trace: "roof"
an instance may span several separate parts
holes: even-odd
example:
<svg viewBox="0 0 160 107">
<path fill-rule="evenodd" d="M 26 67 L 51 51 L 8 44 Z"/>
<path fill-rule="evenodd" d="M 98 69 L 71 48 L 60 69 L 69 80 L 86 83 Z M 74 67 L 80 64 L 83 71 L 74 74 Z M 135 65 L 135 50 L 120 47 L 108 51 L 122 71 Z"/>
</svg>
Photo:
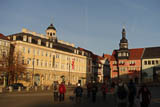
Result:
<svg viewBox="0 0 160 107">
<path fill-rule="evenodd" d="M 116 60 L 116 56 L 117 50 L 113 50 L 110 61 L 115 61 Z"/>
<path fill-rule="evenodd" d="M 6 40 L 10 40 L 8 38 L 1 33 L 0 34 L 0 39 Z"/>
<path fill-rule="evenodd" d="M 107 58 L 110 62 L 111 58 L 111 55 L 107 54 L 104 54 L 104 58 Z"/>
<path fill-rule="evenodd" d="M 47 29 L 47 30 L 50 29 L 56 30 L 56 28 L 52 25 L 54 24 L 50 24 L 50 25 Z"/>
<path fill-rule="evenodd" d="M 144 48 L 135 48 L 133 49 L 129 49 L 129 58 L 128 59 L 130 60 L 134 60 L 141 59 L 143 52 Z M 111 57 L 111 61 L 115 61 L 117 56 L 117 50 L 114 50 Z"/>
<path fill-rule="evenodd" d="M 7 35 L 11 37 L 11 41 L 12 40 L 14 35 L 16 36 L 16 40 L 24 41 L 23 40 L 23 36 L 25 35 L 29 37 L 32 37 L 32 42 L 33 44 L 37 44 L 39 38 L 40 40 L 41 38 L 41 46 L 45 46 L 46 48 L 46 42 L 54 43 L 51 45 L 53 45 L 52 48 L 64 51 L 72 53 L 74 53 L 74 48 L 70 46 L 63 44 L 60 43 L 55 41 L 51 41 L 48 39 L 43 38 L 27 33 L 15 33 L 17 34 Z M 27 41 L 25 42 L 28 42 L 28 38 Z"/>
<path fill-rule="evenodd" d="M 136 48 L 134 49 L 129 49 L 130 54 L 129 59 L 130 60 L 141 59 L 143 52 L 144 49 L 142 48 Z"/>
<path fill-rule="evenodd" d="M 153 58 L 160 58 L 160 47 L 147 47 L 149 48 L 145 48 L 144 53 L 142 58 L 146 59 Z"/>
</svg>

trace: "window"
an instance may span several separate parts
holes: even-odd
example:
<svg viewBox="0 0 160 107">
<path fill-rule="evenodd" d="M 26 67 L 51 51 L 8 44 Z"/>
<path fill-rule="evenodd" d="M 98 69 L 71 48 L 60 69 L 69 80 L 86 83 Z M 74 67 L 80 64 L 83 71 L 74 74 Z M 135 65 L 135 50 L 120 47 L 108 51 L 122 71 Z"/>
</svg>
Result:
<svg viewBox="0 0 160 107">
<path fill-rule="evenodd" d="M 45 65 L 47 68 L 47 61 L 45 61 Z"/>
<path fill-rule="evenodd" d="M 43 51 L 41 51 L 42 57 L 43 55 Z"/>
<path fill-rule="evenodd" d="M 41 39 L 38 39 L 38 45 L 41 45 Z"/>
<path fill-rule="evenodd" d="M 24 59 L 24 57 L 22 57 L 22 64 L 25 64 Z"/>
<path fill-rule="evenodd" d="M 151 61 L 148 61 L 148 65 L 152 64 L 151 63 Z"/>
<path fill-rule="evenodd" d="M 43 60 L 41 60 L 41 66 L 43 66 Z"/>
<path fill-rule="evenodd" d="M 46 52 L 46 58 L 48 56 L 48 52 Z"/>
<path fill-rule="evenodd" d="M 37 67 L 39 64 L 39 59 L 37 59 Z"/>
<path fill-rule="evenodd" d="M 13 40 L 16 40 L 16 36 L 13 36 Z"/>
<path fill-rule="evenodd" d="M 59 54 L 56 54 L 56 58 L 59 58 Z"/>
<path fill-rule="evenodd" d="M 28 42 L 32 43 L 30 42 L 32 42 L 32 37 L 29 37 Z"/>
<path fill-rule="evenodd" d="M 37 51 L 37 55 L 39 55 L 40 51 L 39 53 L 39 48 Z"/>
<path fill-rule="evenodd" d="M 25 47 L 23 47 L 23 53 L 25 53 Z"/>
<path fill-rule="evenodd" d="M 23 41 L 27 41 L 27 36 L 23 36 Z"/>
<path fill-rule="evenodd" d="M 156 64 L 159 64 L 158 60 L 156 60 Z"/>
<path fill-rule="evenodd" d="M 153 61 L 152 59 L 152 65 L 156 64 L 155 63 L 154 59 Z"/>
<path fill-rule="evenodd" d="M 28 54 L 30 54 L 30 48 L 28 48 Z"/>
<path fill-rule="evenodd" d="M 147 65 L 147 61 L 144 61 L 144 65 Z"/>
<path fill-rule="evenodd" d="M 35 51 L 37 50 L 33 49 L 33 54 L 34 56 L 36 52 Z"/>
</svg>

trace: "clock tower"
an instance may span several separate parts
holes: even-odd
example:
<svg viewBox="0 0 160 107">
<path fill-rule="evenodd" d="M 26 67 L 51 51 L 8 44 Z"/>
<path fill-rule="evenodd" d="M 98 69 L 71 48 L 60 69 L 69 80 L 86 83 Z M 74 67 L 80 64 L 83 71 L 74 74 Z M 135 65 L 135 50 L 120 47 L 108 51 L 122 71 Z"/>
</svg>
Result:
<svg viewBox="0 0 160 107">
<path fill-rule="evenodd" d="M 128 59 L 129 55 L 128 44 L 128 40 L 126 38 L 126 31 L 124 27 L 123 26 L 122 33 L 122 39 L 120 40 L 118 54 L 118 58 L 121 59 Z"/>
</svg>

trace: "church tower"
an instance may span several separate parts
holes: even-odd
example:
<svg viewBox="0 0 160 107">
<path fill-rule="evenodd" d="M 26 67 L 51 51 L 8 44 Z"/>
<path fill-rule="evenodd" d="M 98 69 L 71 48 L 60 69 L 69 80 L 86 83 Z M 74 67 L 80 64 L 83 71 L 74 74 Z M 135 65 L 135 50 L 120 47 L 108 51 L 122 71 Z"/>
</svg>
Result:
<svg viewBox="0 0 160 107">
<path fill-rule="evenodd" d="M 118 54 L 118 58 L 121 59 L 128 59 L 129 55 L 128 44 L 128 40 L 126 38 L 126 31 L 124 27 L 123 26 L 122 33 L 122 39 L 120 40 Z"/>
<path fill-rule="evenodd" d="M 54 24 L 50 24 L 50 25 L 46 30 L 46 35 L 50 40 L 54 42 L 55 41 L 57 41 L 56 32 L 56 28 L 52 25 Z"/>
</svg>

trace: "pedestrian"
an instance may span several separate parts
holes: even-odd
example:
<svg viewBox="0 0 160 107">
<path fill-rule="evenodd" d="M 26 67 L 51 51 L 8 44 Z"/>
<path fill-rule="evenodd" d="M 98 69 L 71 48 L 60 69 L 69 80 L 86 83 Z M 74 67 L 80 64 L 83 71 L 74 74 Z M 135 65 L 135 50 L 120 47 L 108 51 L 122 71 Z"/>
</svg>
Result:
<svg viewBox="0 0 160 107">
<path fill-rule="evenodd" d="M 62 101 L 64 101 L 65 97 L 66 89 L 64 83 L 62 82 L 59 86 L 59 92 L 60 96 L 59 94 L 59 99 L 60 103 Z"/>
<path fill-rule="evenodd" d="M 126 84 L 121 80 L 119 80 L 119 82 L 117 86 L 115 88 L 115 94 L 117 103 L 117 107 L 127 107 L 128 97 L 128 88 Z"/>
<path fill-rule="evenodd" d="M 104 82 L 101 87 L 102 94 L 103 98 L 103 100 L 106 100 L 106 94 L 108 91 L 108 90 L 107 86 Z"/>
<path fill-rule="evenodd" d="M 93 81 L 92 92 L 92 102 L 96 102 L 96 95 L 98 91 L 98 88 L 96 83 L 94 82 L 96 81 Z"/>
<path fill-rule="evenodd" d="M 92 89 L 92 85 L 90 81 L 87 85 L 87 97 L 90 98 L 91 91 Z"/>
<path fill-rule="evenodd" d="M 133 107 L 135 100 L 136 92 L 136 88 L 135 84 L 132 79 L 131 79 L 128 85 L 129 92 L 128 95 L 129 107 Z"/>
<path fill-rule="evenodd" d="M 138 96 L 136 96 L 140 99 L 141 105 L 141 107 L 148 107 L 150 103 L 151 99 L 151 93 L 145 84 L 143 84 L 141 88 L 140 88 L 138 92 Z"/>
<path fill-rule="evenodd" d="M 74 92 L 76 96 L 76 102 L 77 104 L 81 103 L 81 98 L 83 93 L 83 89 L 80 84 L 81 83 L 78 83 L 76 88 L 75 88 Z"/>
<path fill-rule="evenodd" d="M 54 101 L 58 101 L 58 81 L 54 81 L 53 84 L 53 89 L 54 97 Z"/>
</svg>

